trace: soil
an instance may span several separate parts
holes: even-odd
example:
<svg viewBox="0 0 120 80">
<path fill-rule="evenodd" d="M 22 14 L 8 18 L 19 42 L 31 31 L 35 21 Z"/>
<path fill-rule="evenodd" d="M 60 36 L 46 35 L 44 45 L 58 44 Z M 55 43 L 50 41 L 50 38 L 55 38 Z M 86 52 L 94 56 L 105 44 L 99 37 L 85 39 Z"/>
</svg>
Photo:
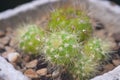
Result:
<svg viewBox="0 0 120 80">
<path fill-rule="evenodd" d="M 25 54 L 17 49 L 16 43 L 14 37 L 15 39 L 15 31 L 13 30 L 9 27 L 10 28 L 6 28 L 6 30 L 0 30 L 0 56 L 4 57 L 9 62 L 18 70 L 19 70 L 25 74 L 27 76 L 31 78 L 31 80 L 62 80 L 72 80 L 68 73 L 63 70 L 61 71 L 59 71 L 57 67 L 46 62 L 43 56 L 43 55 L 34 56 L 32 55 Z M 98 75 L 103 74 L 113 69 L 117 66 L 120 65 L 120 37 L 119 33 L 114 34 L 110 34 L 110 33 L 106 31 L 103 24 L 96 20 L 93 21 L 94 34 L 99 37 L 104 38 L 108 37 L 107 38 L 112 42 L 112 51 L 110 53 L 110 58 L 107 60 L 101 63 L 101 65 L 98 69 L 98 71 L 100 71 Z M 13 55 L 11 60 L 11 57 L 7 57 L 10 55 L 14 54 L 14 57 Z"/>
</svg>

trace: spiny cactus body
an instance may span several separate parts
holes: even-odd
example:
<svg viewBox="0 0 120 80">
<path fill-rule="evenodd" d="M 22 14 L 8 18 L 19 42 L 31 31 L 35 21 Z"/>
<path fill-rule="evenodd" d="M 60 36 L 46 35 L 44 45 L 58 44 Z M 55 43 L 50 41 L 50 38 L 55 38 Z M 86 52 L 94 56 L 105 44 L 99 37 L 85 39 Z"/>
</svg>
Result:
<svg viewBox="0 0 120 80">
<path fill-rule="evenodd" d="M 56 31 L 66 30 L 66 31 L 74 33 L 77 33 L 78 36 L 80 41 L 86 40 L 90 35 L 91 37 L 92 32 L 92 28 L 90 22 L 89 17 L 83 13 L 83 12 L 72 9 L 59 9 L 61 10 L 56 10 L 51 13 L 50 19 L 48 25 L 49 30 L 53 32 Z"/>
<path fill-rule="evenodd" d="M 92 76 L 95 76 L 93 75 L 99 71 L 96 70 L 100 63 L 99 64 L 100 60 L 104 60 L 106 56 L 107 51 L 108 53 L 109 47 L 107 41 L 105 44 L 104 42 L 106 41 L 103 41 L 97 38 L 92 38 L 90 39 L 83 45 L 83 49 L 82 49 L 80 54 L 78 55 L 77 56 L 72 63 L 73 63 L 72 66 L 73 67 L 68 67 L 72 72 L 74 77 L 78 80 L 84 80 L 88 79 Z"/>
<path fill-rule="evenodd" d="M 64 65 L 70 63 L 71 60 L 76 56 L 77 56 L 77 55 L 79 51 L 79 44 L 78 44 L 76 35 L 63 31 L 59 31 L 61 32 L 55 32 L 50 34 L 50 36 L 44 41 L 46 41 L 45 43 L 45 47 L 44 51 L 46 54 L 47 59 L 51 61 L 52 63 L 60 65 Z"/>
<path fill-rule="evenodd" d="M 76 80 L 88 80 L 91 76 L 95 76 L 93 75 L 97 72 L 96 68 L 97 68 L 99 64 L 98 61 L 95 61 L 91 59 L 90 60 L 90 56 L 85 56 L 81 54 L 79 56 L 78 54 L 76 58 L 75 58 L 70 66 L 68 66 L 68 68 L 71 74 L 72 73 L 73 74 L 73 78 Z"/>
<path fill-rule="evenodd" d="M 104 59 L 104 58 L 106 54 L 107 52 L 108 54 L 109 48 L 108 42 L 104 41 L 103 41 L 100 39 L 96 38 L 92 38 L 88 40 L 84 45 L 83 51 L 86 56 L 90 56 L 90 60 L 91 59 L 99 61 L 98 60 Z"/>
<path fill-rule="evenodd" d="M 27 31 L 25 32 L 24 33 L 21 37 L 20 41 L 19 45 L 20 43 L 20 48 L 26 53 L 33 54 L 37 54 L 41 51 L 40 50 L 43 46 L 43 41 L 44 43 L 43 39 L 44 35 L 44 31 L 40 28 L 39 28 L 35 25 L 30 25 L 27 27 Z"/>
</svg>

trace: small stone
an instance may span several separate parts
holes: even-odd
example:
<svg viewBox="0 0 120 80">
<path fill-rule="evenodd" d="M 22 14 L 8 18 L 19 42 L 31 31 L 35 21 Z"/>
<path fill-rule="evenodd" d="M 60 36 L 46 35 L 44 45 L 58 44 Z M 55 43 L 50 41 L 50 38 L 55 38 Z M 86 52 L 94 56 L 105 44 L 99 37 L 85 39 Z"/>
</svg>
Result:
<svg viewBox="0 0 120 80">
<path fill-rule="evenodd" d="M 120 42 L 119 41 L 118 46 L 120 46 Z"/>
<path fill-rule="evenodd" d="M 30 60 L 30 56 L 29 55 L 25 55 L 23 58 L 23 59 L 25 62 L 29 62 Z"/>
<path fill-rule="evenodd" d="M 7 56 L 8 61 L 13 62 L 13 63 L 16 62 L 20 55 L 18 54 L 20 53 L 14 52 L 13 53 L 9 53 Z"/>
<path fill-rule="evenodd" d="M 120 33 L 115 33 L 112 35 L 116 42 L 120 42 Z"/>
<path fill-rule="evenodd" d="M 7 58 L 8 53 L 7 52 L 3 52 L 2 55 L 2 57 Z"/>
<path fill-rule="evenodd" d="M 11 27 L 7 27 L 6 30 L 6 32 L 12 32 L 12 28 Z"/>
<path fill-rule="evenodd" d="M 4 46 L 1 42 L 0 45 L 0 49 L 4 49 Z"/>
<path fill-rule="evenodd" d="M 118 48 L 117 44 L 112 37 L 108 37 L 107 39 L 109 40 L 109 45 L 111 45 L 110 48 L 112 50 L 118 50 Z"/>
<path fill-rule="evenodd" d="M 36 59 L 26 64 L 27 69 L 28 68 L 32 68 L 36 67 L 36 66 L 38 62 L 38 60 Z"/>
<path fill-rule="evenodd" d="M 12 28 L 8 27 L 6 29 L 6 35 L 10 37 L 11 37 L 13 32 Z"/>
<path fill-rule="evenodd" d="M 120 65 L 120 60 L 112 60 L 113 64 L 116 66 Z"/>
<path fill-rule="evenodd" d="M 47 75 L 45 76 L 47 77 L 51 77 L 53 75 L 49 74 Z"/>
<path fill-rule="evenodd" d="M 42 68 L 44 69 L 37 70 L 37 74 L 41 76 L 43 76 L 47 74 L 47 68 Z"/>
<path fill-rule="evenodd" d="M 7 46 L 6 45 L 5 50 L 8 52 L 15 52 L 15 49 L 11 47 Z"/>
<path fill-rule="evenodd" d="M 108 64 L 104 66 L 104 71 L 103 72 L 105 73 L 115 68 L 115 66 L 111 64 Z"/>
<path fill-rule="evenodd" d="M 103 28 L 102 30 L 96 31 L 94 32 L 95 36 L 99 37 L 103 39 L 106 39 L 106 33 L 107 33 Z"/>
<path fill-rule="evenodd" d="M 52 75 L 53 78 L 57 78 L 58 77 L 60 73 L 59 70 L 57 70 L 53 72 Z"/>
<path fill-rule="evenodd" d="M 5 32 L 0 30 L 0 37 L 1 37 L 5 36 Z"/>
<path fill-rule="evenodd" d="M 25 71 L 24 74 L 30 78 L 38 78 L 38 76 L 36 72 L 32 69 L 29 69 Z"/>
<path fill-rule="evenodd" d="M 17 41 L 16 39 L 12 38 L 11 39 L 9 45 L 12 47 L 16 47 Z"/>
<path fill-rule="evenodd" d="M 8 37 L 2 37 L 4 38 L 0 38 L 0 43 L 4 44 L 5 45 L 9 43 L 10 38 Z"/>
</svg>

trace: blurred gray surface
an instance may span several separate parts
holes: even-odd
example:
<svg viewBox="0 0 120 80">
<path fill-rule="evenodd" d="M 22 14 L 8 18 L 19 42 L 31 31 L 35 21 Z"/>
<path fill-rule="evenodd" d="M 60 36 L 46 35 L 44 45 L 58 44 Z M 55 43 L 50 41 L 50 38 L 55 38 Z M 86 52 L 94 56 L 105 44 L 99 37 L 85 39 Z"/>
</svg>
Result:
<svg viewBox="0 0 120 80">
<path fill-rule="evenodd" d="M 115 70 L 109 71 L 109 72 L 102 75 L 96 77 L 90 80 L 120 80 L 120 66 L 119 66 L 114 69 Z"/>
<path fill-rule="evenodd" d="M 2 57 L 0 55 L 0 80 L 2 79 L 5 80 L 31 80 L 25 76 L 19 71 L 15 70 L 13 66 L 9 63 Z"/>
</svg>

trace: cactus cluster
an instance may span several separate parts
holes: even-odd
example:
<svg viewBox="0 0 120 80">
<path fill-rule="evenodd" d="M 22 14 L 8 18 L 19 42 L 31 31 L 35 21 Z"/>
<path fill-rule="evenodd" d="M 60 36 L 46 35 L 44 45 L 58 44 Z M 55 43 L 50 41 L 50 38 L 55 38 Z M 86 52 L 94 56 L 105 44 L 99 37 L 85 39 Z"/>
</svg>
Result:
<svg viewBox="0 0 120 80">
<path fill-rule="evenodd" d="M 93 75 L 90 73 L 93 73 L 97 72 L 96 69 L 99 64 L 99 61 L 105 58 L 106 55 L 105 54 L 109 49 L 109 45 L 105 45 L 108 43 L 103 43 L 105 42 L 101 40 L 92 36 L 92 29 L 89 18 L 82 12 L 80 11 L 76 11 L 72 9 L 66 9 L 68 10 L 62 9 L 58 10 L 56 10 L 50 14 L 50 19 L 48 22 L 47 26 L 47 30 L 45 29 L 39 28 L 35 26 L 37 25 L 30 25 L 27 29 L 27 31 L 22 34 L 19 44 L 21 49 L 25 52 L 27 53 L 34 54 L 44 53 L 45 55 L 46 60 L 51 62 L 53 64 L 61 66 L 65 66 L 67 70 L 68 71 L 72 72 L 73 76 L 76 80 L 83 80 L 90 79 L 88 78 Z"/>
</svg>

